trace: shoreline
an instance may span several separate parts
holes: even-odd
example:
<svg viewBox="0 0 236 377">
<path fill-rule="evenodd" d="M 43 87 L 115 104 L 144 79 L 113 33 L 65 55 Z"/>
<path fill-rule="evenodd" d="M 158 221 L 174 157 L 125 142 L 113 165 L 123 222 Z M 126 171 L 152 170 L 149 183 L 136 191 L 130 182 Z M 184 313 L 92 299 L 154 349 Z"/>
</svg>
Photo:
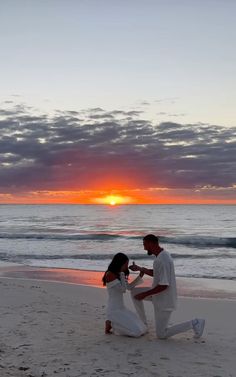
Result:
<svg viewBox="0 0 236 377">
<path fill-rule="evenodd" d="M 104 272 L 100 271 L 86 270 L 63 268 L 57 268 L 35 267 L 11 264 L 6 264 L 5 266 L 1 265 L 0 268 L 0 278 L 8 279 L 27 280 L 45 281 L 49 282 L 58 283 L 71 284 L 83 286 L 88 286 L 98 288 L 104 288 L 101 280 Z M 181 297 L 232 300 L 236 300 L 236 281 L 232 280 L 209 279 L 203 278 L 199 278 L 177 277 L 177 282 L 178 296 Z M 145 276 L 143 286 L 147 286 L 151 284 L 149 276 Z M 131 279 L 136 275 L 131 273 Z"/>
</svg>

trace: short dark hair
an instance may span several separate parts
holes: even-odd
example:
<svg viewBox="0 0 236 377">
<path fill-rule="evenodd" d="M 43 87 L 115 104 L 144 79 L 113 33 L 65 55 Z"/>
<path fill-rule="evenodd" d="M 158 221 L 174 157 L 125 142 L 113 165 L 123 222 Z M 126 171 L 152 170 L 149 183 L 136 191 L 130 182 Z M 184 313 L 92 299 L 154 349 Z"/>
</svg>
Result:
<svg viewBox="0 0 236 377">
<path fill-rule="evenodd" d="M 159 238 L 156 236 L 152 234 L 150 234 L 146 235 L 143 239 L 143 241 L 145 241 L 159 244 Z"/>
</svg>

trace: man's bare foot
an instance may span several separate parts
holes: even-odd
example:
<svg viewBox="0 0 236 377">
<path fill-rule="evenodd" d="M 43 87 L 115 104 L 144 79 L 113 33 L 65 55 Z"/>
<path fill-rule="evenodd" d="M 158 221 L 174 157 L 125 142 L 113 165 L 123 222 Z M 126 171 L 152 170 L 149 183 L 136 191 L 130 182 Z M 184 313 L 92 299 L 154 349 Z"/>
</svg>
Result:
<svg viewBox="0 0 236 377">
<path fill-rule="evenodd" d="M 111 334 L 112 327 L 111 322 L 112 321 L 107 320 L 105 323 L 105 334 Z"/>
</svg>

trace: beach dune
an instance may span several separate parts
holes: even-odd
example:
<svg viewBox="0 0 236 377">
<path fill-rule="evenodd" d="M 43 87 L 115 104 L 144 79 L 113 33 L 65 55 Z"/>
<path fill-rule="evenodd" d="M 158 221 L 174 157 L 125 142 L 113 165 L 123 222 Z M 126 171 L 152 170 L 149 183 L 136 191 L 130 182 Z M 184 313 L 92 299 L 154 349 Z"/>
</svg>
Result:
<svg viewBox="0 0 236 377">
<path fill-rule="evenodd" d="M 1 321 L 0 358 L 0 377 L 37 377 L 56 376 L 60 377 L 99 376 L 115 377 L 120 376 L 189 377 L 191 376 L 220 377 L 235 377 L 236 332 L 235 328 L 236 300 L 188 298 L 179 298 L 178 309 L 173 315 L 171 322 L 183 321 L 198 316 L 206 319 L 206 330 L 203 337 L 198 340 L 193 339 L 192 333 L 182 334 L 167 340 L 156 340 L 155 335 L 151 302 L 146 304 L 149 327 L 149 333 L 138 339 L 104 334 L 104 326 L 106 303 L 106 289 L 66 283 L 0 277 L 0 295 L 1 299 L 0 312 Z M 125 302 L 129 308 L 134 309 L 128 292 L 125 296 Z"/>
</svg>

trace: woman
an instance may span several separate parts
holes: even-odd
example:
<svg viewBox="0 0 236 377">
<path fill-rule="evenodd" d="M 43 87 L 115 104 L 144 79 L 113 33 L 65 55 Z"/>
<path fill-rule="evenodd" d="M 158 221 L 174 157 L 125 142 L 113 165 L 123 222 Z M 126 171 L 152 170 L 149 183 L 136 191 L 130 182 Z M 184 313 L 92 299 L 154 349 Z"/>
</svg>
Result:
<svg viewBox="0 0 236 377">
<path fill-rule="evenodd" d="M 143 272 L 141 272 L 135 280 L 129 284 L 127 280 L 128 280 L 129 271 L 128 267 L 129 259 L 124 253 L 119 253 L 114 256 L 105 273 L 102 280 L 105 287 L 107 287 L 108 294 L 107 317 L 105 324 L 105 334 L 110 334 L 112 329 L 114 333 L 120 335 L 125 335 L 135 337 L 139 337 L 147 332 L 147 327 L 139 318 L 136 314 L 126 308 L 123 299 L 123 295 L 127 289 L 131 289 L 142 281 Z"/>
</svg>

